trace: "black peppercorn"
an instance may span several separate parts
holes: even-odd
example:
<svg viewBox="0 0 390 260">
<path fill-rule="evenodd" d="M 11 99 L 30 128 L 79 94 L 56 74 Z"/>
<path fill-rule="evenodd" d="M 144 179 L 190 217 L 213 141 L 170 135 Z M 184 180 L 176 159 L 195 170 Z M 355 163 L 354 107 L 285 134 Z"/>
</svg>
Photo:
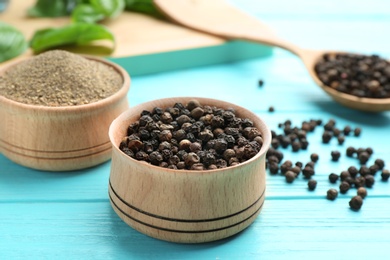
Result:
<svg viewBox="0 0 390 260">
<path fill-rule="evenodd" d="M 354 166 L 350 166 L 347 170 L 350 174 L 351 177 L 354 178 L 356 177 L 358 173 L 358 169 Z"/>
<path fill-rule="evenodd" d="M 317 162 L 319 158 L 319 155 L 315 153 L 312 153 L 310 156 L 311 161 L 313 162 Z"/>
<path fill-rule="evenodd" d="M 385 164 L 384 160 L 380 159 L 376 159 L 374 163 L 377 165 L 379 170 L 382 170 L 384 168 Z"/>
<path fill-rule="evenodd" d="M 329 181 L 332 183 L 336 183 L 339 178 L 339 175 L 335 174 L 336 173 L 331 173 L 329 176 Z"/>
<path fill-rule="evenodd" d="M 332 137 L 332 134 L 328 131 L 324 131 L 324 133 L 322 135 L 322 142 L 325 144 L 329 143 Z"/>
<path fill-rule="evenodd" d="M 388 181 L 390 176 L 390 171 L 386 169 L 383 169 L 381 175 L 382 182 L 383 181 Z"/>
<path fill-rule="evenodd" d="M 337 141 L 338 139 L 338 144 L 341 145 L 345 142 L 345 137 L 341 135 L 339 137 L 338 135 Z"/>
<path fill-rule="evenodd" d="M 303 176 L 307 179 L 310 179 L 315 173 L 314 169 L 312 167 L 306 166 L 305 166 L 302 171 Z"/>
<path fill-rule="evenodd" d="M 348 157 L 352 157 L 356 152 L 356 149 L 353 147 L 348 147 L 346 150 L 346 154 Z"/>
<path fill-rule="evenodd" d="M 341 155 L 339 151 L 332 151 L 331 153 L 332 161 L 338 161 Z"/>
<path fill-rule="evenodd" d="M 355 196 L 350 200 L 349 205 L 351 208 L 351 209 L 355 210 L 359 210 L 362 206 L 363 204 L 363 200 L 361 196 Z"/>
<path fill-rule="evenodd" d="M 361 176 L 365 176 L 369 174 L 370 174 L 371 171 L 370 170 L 367 166 L 363 165 L 362 165 L 359 170 L 359 172 Z"/>
<path fill-rule="evenodd" d="M 358 159 L 361 165 L 362 164 L 366 164 L 370 157 L 370 155 L 366 152 L 362 152 L 358 154 Z"/>
<path fill-rule="evenodd" d="M 270 163 L 268 166 L 269 170 L 271 174 L 277 174 L 279 171 L 279 165 L 276 163 Z"/>
<path fill-rule="evenodd" d="M 361 128 L 358 127 L 354 129 L 354 136 L 358 137 L 359 135 L 360 137 L 361 132 Z"/>
<path fill-rule="evenodd" d="M 338 195 L 338 191 L 337 190 L 332 188 L 331 190 L 330 188 L 327 192 L 327 196 L 325 197 L 329 200 L 334 200 L 336 199 Z"/>
<path fill-rule="evenodd" d="M 311 191 L 315 190 L 315 189 L 317 185 L 317 181 L 313 179 L 312 179 L 308 181 L 308 189 Z"/>
<path fill-rule="evenodd" d="M 340 193 L 345 194 L 350 188 L 350 184 L 348 182 L 344 181 L 342 181 L 339 187 Z"/>
<path fill-rule="evenodd" d="M 365 178 L 365 186 L 369 188 L 370 188 L 374 185 L 375 181 L 374 177 L 371 175 L 367 175 L 363 178 Z"/>
<path fill-rule="evenodd" d="M 294 172 L 289 170 L 285 173 L 286 182 L 291 183 L 295 180 L 296 176 Z"/>
<path fill-rule="evenodd" d="M 344 181 L 347 177 L 351 177 L 350 173 L 347 171 L 343 171 L 340 173 L 340 177 L 341 181 Z"/>
<path fill-rule="evenodd" d="M 379 168 L 377 164 L 374 164 L 369 167 L 370 173 L 371 175 L 375 175 L 379 169 Z"/>
<path fill-rule="evenodd" d="M 367 195 L 367 190 L 363 187 L 359 187 L 357 191 L 357 195 L 360 196 L 363 200 Z"/>
</svg>

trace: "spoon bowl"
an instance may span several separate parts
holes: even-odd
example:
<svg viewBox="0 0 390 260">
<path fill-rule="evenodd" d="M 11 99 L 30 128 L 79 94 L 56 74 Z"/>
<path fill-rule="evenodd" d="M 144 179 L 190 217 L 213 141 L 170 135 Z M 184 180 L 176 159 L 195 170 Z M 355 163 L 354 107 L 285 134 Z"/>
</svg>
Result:
<svg viewBox="0 0 390 260">
<path fill-rule="evenodd" d="M 311 50 L 302 48 L 278 37 L 271 30 L 264 30 L 257 19 L 241 11 L 223 0 L 154 0 L 155 6 L 169 18 L 175 22 L 190 28 L 210 34 L 229 39 L 237 39 L 251 41 L 282 48 L 295 54 L 301 59 L 315 83 L 320 87 L 337 102 L 347 107 L 363 111 L 378 112 L 390 110 L 390 98 L 372 98 L 360 97 L 338 91 L 326 85 L 319 79 L 315 70 L 315 66 L 324 54 L 337 53 L 346 53 L 341 51 Z"/>
</svg>

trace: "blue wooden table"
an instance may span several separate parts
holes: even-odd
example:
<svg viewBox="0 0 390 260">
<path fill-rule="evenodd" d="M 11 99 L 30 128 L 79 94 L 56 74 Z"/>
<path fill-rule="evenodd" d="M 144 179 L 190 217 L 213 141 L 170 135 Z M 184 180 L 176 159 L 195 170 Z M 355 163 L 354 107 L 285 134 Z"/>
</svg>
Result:
<svg viewBox="0 0 390 260">
<path fill-rule="evenodd" d="M 0 154 L 0 259 L 314 259 L 389 259 L 390 231 L 390 183 L 381 181 L 378 172 L 374 187 L 369 189 L 361 211 L 356 212 L 349 209 L 348 202 L 356 191 L 352 190 L 333 201 L 325 200 L 326 190 L 337 186 L 326 180 L 331 172 L 339 173 L 351 165 L 359 166 L 356 160 L 345 156 L 346 146 L 373 147 L 374 153 L 368 164 L 377 158 L 383 158 L 390 169 L 390 112 L 372 114 L 355 111 L 341 106 L 333 101 L 313 83 L 300 60 L 284 50 L 275 49 L 272 56 L 230 64 L 224 64 L 132 78 L 132 85 L 128 97 L 131 105 L 159 98 L 175 96 L 195 96 L 219 98 L 245 107 L 253 111 L 266 121 L 271 128 L 280 131 L 277 124 L 289 118 L 295 124 L 312 119 L 335 119 L 338 126 L 362 127 L 361 137 L 348 137 L 342 147 L 333 140 L 328 146 L 321 143 L 322 129 L 318 128 L 308 136 L 310 144 L 308 150 L 294 153 L 287 149 L 283 150 L 286 159 L 308 162 L 313 151 L 320 155 L 314 178 L 318 181 L 317 189 L 311 193 L 307 188 L 307 181 L 300 178 L 291 184 L 286 183 L 283 177 L 268 174 L 266 200 L 261 214 L 249 228 L 231 238 L 204 244 L 176 244 L 150 238 L 132 229 L 119 219 L 109 204 L 107 188 L 110 168 L 110 162 L 86 170 L 70 172 L 43 172 L 25 168 L 12 162 Z M 390 6 L 387 0 L 355 1 L 322 0 L 318 1 L 290 0 L 259 1 L 251 0 L 235 0 L 236 4 L 258 17 L 281 36 L 303 47 L 318 49 L 338 49 L 390 57 Z M 339 162 L 332 162 L 330 153 L 333 149 L 343 152 Z M 259 78 L 265 81 L 263 88 L 258 86 Z M 274 113 L 267 112 L 270 106 L 276 108 Z"/>
</svg>

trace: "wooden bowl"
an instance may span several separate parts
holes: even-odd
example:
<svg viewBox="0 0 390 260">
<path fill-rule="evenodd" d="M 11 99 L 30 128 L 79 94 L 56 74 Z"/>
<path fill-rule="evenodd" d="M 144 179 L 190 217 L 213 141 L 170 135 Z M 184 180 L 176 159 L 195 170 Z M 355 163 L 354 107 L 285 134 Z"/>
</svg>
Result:
<svg viewBox="0 0 390 260">
<path fill-rule="evenodd" d="M 134 107 L 121 114 L 110 126 L 109 134 L 113 147 L 112 161 L 109 185 L 109 195 L 112 207 L 122 220 L 135 229 L 152 237 L 173 242 L 190 243 L 198 243 L 216 240 L 228 237 L 237 233 L 249 226 L 261 211 L 264 201 L 266 172 L 265 171 L 265 157 L 271 141 L 271 134 L 265 123 L 253 113 L 237 105 L 213 99 L 180 97 L 163 99 L 148 102 Z M 249 160 L 236 166 L 232 166 L 222 169 L 198 171 L 190 170 L 175 170 L 152 165 L 132 158 L 125 154 L 118 148 L 121 141 L 126 135 L 128 125 L 138 120 L 142 110 L 151 110 L 157 106 L 163 108 L 173 106 L 177 101 L 185 104 L 192 99 L 197 99 L 203 105 L 209 105 L 224 108 L 234 108 L 238 117 L 251 119 L 256 127 L 261 131 L 264 141 L 263 145 L 259 153 Z"/>
<path fill-rule="evenodd" d="M 14 101 L 0 95 L 0 151 L 9 159 L 24 166 L 40 170 L 55 171 L 66 171 L 87 168 L 109 160 L 111 156 L 111 145 L 108 135 L 109 126 L 116 117 L 128 108 L 127 93 L 130 86 L 130 78 L 126 71 L 116 64 L 99 58 L 87 57 L 88 59 L 101 62 L 115 69 L 123 77 L 123 86 L 115 94 L 96 102 L 84 105 L 57 107 L 52 107 L 26 104 Z M 0 74 L 26 60 L 24 59 L 9 64 L 0 70 Z"/>
</svg>

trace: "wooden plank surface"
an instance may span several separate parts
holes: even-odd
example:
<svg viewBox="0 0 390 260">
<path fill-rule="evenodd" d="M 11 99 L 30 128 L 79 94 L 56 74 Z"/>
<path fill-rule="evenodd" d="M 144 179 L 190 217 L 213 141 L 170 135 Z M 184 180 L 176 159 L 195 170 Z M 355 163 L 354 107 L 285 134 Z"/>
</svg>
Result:
<svg viewBox="0 0 390 260">
<path fill-rule="evenodd" d="M 115 50 L 108 54 L 106 49 L 97 47 L 66 47 L 65 49 L 73 52 L 106 57 L 122 66 L 133 75 L 140 75 L 208 65 L 261 57 L 270 55 L 272 51 L 270 47 L 241 41 L 228 41 L 222 38 L 213 36 L 182 27 L 165 20 L 134 12 L 125 11 L 115 19 L 108 20 L 103 23 L 115 35 Z M 61 27 L 70 23 L 70 19 L 66 17 L 52 18 L 32 18 L 26 16 L 27 9 L 35 4 L 36 0 L 12 0 L 5 11 L 0 14 L 0 20 L 12 25 L 23 33 L 27 40 L 31 39 L 35 32 L 40 29 Z M 24 54 L 14 59 L 33 56 L 32 50 L 28 49 Z M 111 47 L 111 43 L 99 43 L 102 45 L 93 45 L 91 46 Z M 261 25 L 262 30 L 269 31 L 269 27 Z"/>
<path fill-rule="evenodd" d="M 267 121 L 271 129 L 277 130 L 278 123 L 290 118 L 297 125 L 304 120 L 320 118 L 324 120 L 334 118 L 340 126 L 362 127 L 362 136 L 346 138 L 345 145 L 340 146 L 334 142 L 324 146 L 320 141 L 321 127 L 309 136 L 309 151 L 296 153 L 284 149 L 285 158 L 308 161 L 311 152 L 320 153 L 315 178 L 319 183 L 315 192 L 308 192 L 304 179 L 299 179 L 288 185 L 281 176 L 267 176 L 267 193 L 263 211 L 251 227 L 234 237 L 216 242 L 196 245 L 170 243 L 150 238 L 130 228 L 119 219 L 109 205 L 107 190 L 110 162 L 87 170 L 64 173 L 52 173 L 30 170 L 15 164 L 0 154 L 0 258 L 5 259 L 238 259 L 388 259 L 387 247 L 390 242 L 390 182 L 382 182 L 377 173 L 374 187 L 367 190 L 369 194 L 359 212 L 351 211 L 347 205 L 355 190 L 350 191 L 333 202 L 325 199 L 325 190 L 335 186 L 326 181 L 329 172 L 342 170 L 357 162 L 343 155 L 338 163 L 330 162 L 330 151 L 334 149 L 342 151 L 349 145 L 360 147 L 373 147 L 374 153 L 370 163 L 377 158 L 383 158 L 390 168 L 390 137 L 390 112 L 371 114 L 354 111 L 336 104 L 312 82 L 299 59 L 286 51 L 276 50 L 273 57 L 139 77 L 133 77 L 128 99 L 132 105 L 158 98 L 174 96 L 197 96 L 219 98 L 248 108 Z M 248 0 L 235 0 L 236 4 L 252 12 L 272 27 L 279 35 L 308 48 L 330 48 L 380 54 L 390 58 L 389 35 L 384 33 L 390 26 L 390 8 L 386 0 L 362 1 L 303 1 L 276 0 L 271 2 Z M 259 78 L 265 81 L 263 88 L 257 85 Z M 270 105 L 275 106 L 275 113 L 267 112 Z"/>
</svg>

